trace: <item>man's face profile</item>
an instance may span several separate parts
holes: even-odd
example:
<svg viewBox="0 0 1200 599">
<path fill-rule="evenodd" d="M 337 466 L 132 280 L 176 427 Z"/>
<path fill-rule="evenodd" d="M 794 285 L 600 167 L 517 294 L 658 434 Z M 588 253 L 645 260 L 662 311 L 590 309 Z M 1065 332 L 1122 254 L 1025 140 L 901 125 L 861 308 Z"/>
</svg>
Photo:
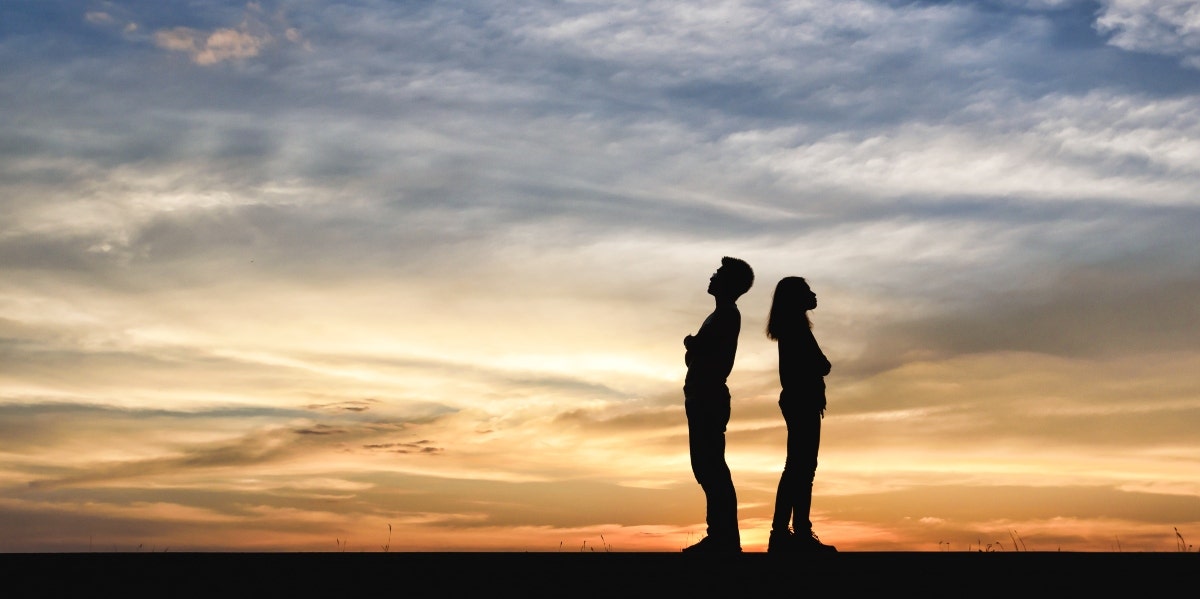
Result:
<svg viewBox="0 0 1200 599">
<path fill-rule="evenodd" d="M 726 276 L 725 272 L 725 267 L 721 265 L 713 274 L 710 279 L 707 292 L 715 296 L 719 295 L 724 286 Z"/>
</svg>

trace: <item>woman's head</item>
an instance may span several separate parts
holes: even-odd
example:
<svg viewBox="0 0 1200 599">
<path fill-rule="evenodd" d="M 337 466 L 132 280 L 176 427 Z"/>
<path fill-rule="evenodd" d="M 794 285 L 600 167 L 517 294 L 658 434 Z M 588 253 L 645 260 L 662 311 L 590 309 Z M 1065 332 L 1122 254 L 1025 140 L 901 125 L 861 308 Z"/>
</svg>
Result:
<svg viewBox="0 0 1200 599">
<path fill-rule="evenodd" d="M 772 339 L 778 339 L 786 336 L 800 326 L 801 322 L 805 328 L 811 328 L 811 322 L 808 318 L 807 311 L 815 309 L 817 304 L 815 295 L 803 277 L 790 276 L 782 279 L 776 285 L 770 310 L 767 327 L 767 336 Z"/>
</svg>

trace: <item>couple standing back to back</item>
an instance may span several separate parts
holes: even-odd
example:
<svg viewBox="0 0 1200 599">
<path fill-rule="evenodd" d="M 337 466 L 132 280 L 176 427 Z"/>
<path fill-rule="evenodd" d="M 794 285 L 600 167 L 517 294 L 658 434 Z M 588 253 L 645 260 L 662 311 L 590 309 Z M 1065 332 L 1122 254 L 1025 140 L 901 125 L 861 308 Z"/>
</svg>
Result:
<svg viewBox="0 0 1200 599">
<path fill-rule="evenodd" d="M 754 273 L 745 261 L 725 256 L 710 279 L 707 292 L 715 298 L 715 310 L 706 318 L 697 333 L 684 338 L 687 373 L 684 386 L 685 408 L 689 431 L 689 450 L 693 472 L 706 497 L 707 536 L 684 552 L 741 552 L 736 494 L 725 458 L 725 432 L 730 418 L 731 396 L 726 382 L 734 362 L 742 319 L 735 302 L 753 285 Z M 785 277 L 776 286 L 767 326 L 767 336 L 778 343 L 781 391 L 779 403 L 788 429 L 787 455 L 778 488 L 768 552 L 836 551 L 835 547 L 821 543 L 813 533 L 809 514 L 825 400 L 824 377 L 831 367 L 814 338 L 807 312 L 816 308 L 816 296 L 802 277 Z"/>
</svg>

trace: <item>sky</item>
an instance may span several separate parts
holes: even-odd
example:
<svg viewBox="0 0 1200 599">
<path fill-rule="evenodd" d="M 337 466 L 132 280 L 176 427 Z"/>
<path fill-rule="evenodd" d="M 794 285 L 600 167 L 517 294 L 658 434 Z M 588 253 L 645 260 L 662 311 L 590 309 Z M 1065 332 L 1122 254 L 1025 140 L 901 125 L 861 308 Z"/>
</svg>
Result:
<svg viewBox="0 0 1200 599">
<path fill-rule="evenodd" d="M 1174 551 L 1200 544 L 1200 147 L 1200 3 L 1176 0 L 800 1 L 189 1 L 12 0 L 0 4 L 0 459 L 0 551 L 676 551 L 704 536 L 704 498 L 690 471 L 682 393 L 683 343 L 714 306 L 704 289 L 723 255 L 747 260 L 756 283 L 738 302 L 743 320 L 734 372 L 727 456 L 736 483 L 743 550 L 765 551 L 787 432 L 778 409 L 777 347 L 762 332 L 776 281 L 803 275 L 820 298 L 812 329 L 832 364 L 812 513 L 815 533 L 842 551 Z"/>
</svg>

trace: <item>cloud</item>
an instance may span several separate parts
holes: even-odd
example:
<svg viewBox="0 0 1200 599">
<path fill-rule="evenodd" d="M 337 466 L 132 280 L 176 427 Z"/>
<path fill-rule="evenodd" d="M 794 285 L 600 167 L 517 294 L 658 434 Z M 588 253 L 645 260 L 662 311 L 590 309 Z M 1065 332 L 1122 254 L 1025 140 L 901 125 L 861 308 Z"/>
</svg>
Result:
<svg viewBox="0 0 1200 599">
<path fill-rule="evenodd" d="M 337 451 L 350 441 L 394 434 L 404 428 L 402 423 L 376 423 L 354 426 L 317 423 L 311 426 L 268 426 L 231 439 L 217 442 L 178 443 L 160 457 L 88 461 L 57 476 L 32 480 L 27 484 L 31 490 L 38 491 L 75 486 L 102 486 L 115 483 L 130 484 L 136 481 L 151 481 L 159 485 L 170 485 L 172 481 L 180 481 L 199 473 L 236 470 L 248 471 L 272 464 L 281 464 L 301 456 L 311 460 L 323 452 Z M 431 451 L 417 452 L 426 454 L 439 452 L 434 446 Z M 429 441 L 424 439 L 416 445 L 424 447 Z"/>
<path fill-rule="evenodd" d="M 154 39 L 158 46 L 168 50 L 187 53 L 197 65 L 207 66 L 226 61 L 245 59 L 255 57 L 273 39 L 269 36 L 257 37 L 250 33 L 228 28 L 207 32 L 201 32 L 185 27 L 178 27 L 168 30 L 161 30 L 155 33 Z"/>
<path fill-rule="evenodd" d="M 1195 497 L 1128 492 L 1108 487 L 1072 487 L 1058 486 L 1036 487 L 998 486 L 956 487 L 931 485 L 895 492 L 839 498 L 847 513 L 865 509 L 883 510 L 898 515 L 916 509 L 927 518 L 939 518 L 946 522 L 970 522 L 978 519 L 978 513 L 1004 514 L 1011 519 L 1039 519 L 1066 518 L 1135 520 L 1169 526 L 1176 521 L 1189 521 L 1194 517 L 1188 513 L 1195 508 L 1199 499 Z M 1031 501 L 1017 499 L 1025 494 L 1037 498 Z M 1146 505 L 1156 506 L 1154 510 L 1143 510 Z M 842 511 L 834 508 L 832 516 Z"/>
<path fill-rule="evenodd" d="M 237 27 L 220 27 L 209 30 L 200 30 L 184 26 L 160 29 L 154 32 L 153 38 L 156 46 L 169 51 L 187 53 L 194 63 L 200 66 L 210 66 L 225 62 L 238 62 L 257 57 L 281 37 L 289 43 L 310 47 L 300 30 L 287 24 L 282 12 L 277 12 L 273 18 L 268 17 L 259 3 L 252 2 L 247 4 L 242 22 Z"/>
<path fill-rule="evenodd" d="M 1180 58 L 1182 63 L 1192 68 L 1200 69 L 1200 10 L 1195 3 L 1188 0 L 1168 0 L 1153 2 L 1134 0 L 1104 0 L 1097 16 L 1095 27 L 1099 32 L 1110 35 L 1108 43 L 1126 50 L 1160 54 Z"/>
<path fill-rule="evenodd" d="M 87 11 L 84 16 L 85 20 L 90 23 L 104 25 L 110 24 L 114 22 L 114 18 L 108 13 L 101 11 Z"/>
<path fill-rule="evenodd" d="M 894 320 L 881 326 L 860 365 L 894 363 L 910 358 L 936 359 L 944 356 L 986 352 L 1031 351 L 1048 355 L 1104 358 L 1172 352 L 1193 352 L 1200 350 L 1190 332 L 1200 325 L 1200 316 L 1190 299 L 1196 295 L 1200 282 L 1183 270 L 1149 275 L 1153 258 L 1086 268 L 1049 268 L 1038 276 L 1047 277 L 1030 288 L 1008 287 L 971 298 L 975 305 L 966 304 L 936 316 Z"/>
<path fill-rule="evenodd" d="M 423 454 L 435 454 L 444 452 L 444 448 L 432 446 L 430 440 L 420 440 L 420 441 L 405 443 L 391 443 L 369 444 L 363 446 L 364 449 L 375 451 L 383 451 L 404 454 L 418 453 Z"/>
</svg>

